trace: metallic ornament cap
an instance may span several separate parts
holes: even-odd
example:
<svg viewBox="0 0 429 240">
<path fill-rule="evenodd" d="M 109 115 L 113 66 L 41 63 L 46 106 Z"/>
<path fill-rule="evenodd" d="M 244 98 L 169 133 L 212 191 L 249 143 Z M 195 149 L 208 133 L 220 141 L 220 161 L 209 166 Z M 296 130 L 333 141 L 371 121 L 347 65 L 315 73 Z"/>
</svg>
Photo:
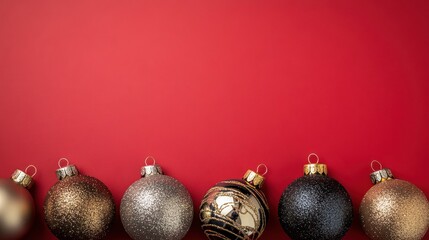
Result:
<svg viewBox="0 0 429 240">
<path fill-rule="evenodd" d="M 386 181 L 387 180 L 394 179 L 394 177 L 390 169 L 386 168 L 379 170 L 374 172 L 370 174 L 370 178 L 372 183 L 375 184 Z"/>
<path fill-rule="evenodd" d="M 327 165 L 326 164 L 312 163 L 310 164 L 308 164 L 304 165 L 304 175 L 316 175 L 314 174 L 323 175 L 327 175 L 328 173 Z"/>
<path fill-rule="evenodd" d="M 33 185 L 34 181 L 33 183 L 32 177 L 23 171 L 22 171 L 18 169 L 12 174 L 11 178 L 14 182 L 24 187 L 25 188 L 30 189 Z"/>
<path fill-rule="evenodd" d="M 152 165 L 148 165 L 141 168 L 141 178 L 155 175 L 163 175 L 163 174 L 162 170 L 160 166 L 156 164 Z"/>
<path fill-rule="evenodd" d="M 258 189 L 260 189 L 262 186 L 264 181 L 264 177 L 261 175 L 251 170 L 248 170 L 243 177 L 243 180 L 252 186 Z"/>
<path fill-rule="evenodd" d="M 77 169 L 74 165 L 67 165 L 67 166 L 57 169 L 56 172 L 57 177 L 59 180 L 63 180 L 64 178 L 74 176 L 79 174 L 78 170 Z"/>
</svg>

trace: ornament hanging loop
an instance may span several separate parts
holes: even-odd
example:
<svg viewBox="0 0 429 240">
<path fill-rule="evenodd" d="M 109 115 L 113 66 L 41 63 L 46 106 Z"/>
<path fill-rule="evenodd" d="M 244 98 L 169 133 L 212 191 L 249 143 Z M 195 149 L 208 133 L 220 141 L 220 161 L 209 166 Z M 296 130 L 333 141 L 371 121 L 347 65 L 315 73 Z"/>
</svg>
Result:
<svg viewBox="0 0 429 240">
<path fill-rule="evenodd" d="M 60 158 L 58 162 L 58 164 L 59 168 L 63 168 L 63 167 L 69 166 L 69 160 L 66 158 Z M 64 166 L 62 164 L 63 161 L 67 162 L 66 163 L 66 165 Z"/>
<path fill-rule="evenodd" d="M 145 159 L 145 165 L 147 166 L 151 165 L 155 165 L 156 161 L 154 157 L 152 156 L 147 156 Z M 148 160 L 152 160 L 152 163 L 148 163 Z"/>
<path fill-rule="evenodd" d="M 309 164 L 314 164 L 311 160 L 312 157 L 315 157 L 316 159 L 316 164 L 319 163 L 319 158 L 317 154 L 315 153 L 311 153 L 309 154 L 307 159 L 308 159 Z"/>
<path fill-rule="evenodd" d="M 158 165 L 156 165 L 156 161 L 154 157 L 152 156 L 147 156 L 145 160 L 145 167 L 144 165 L 141 169 L 141 176 L 144 177 L 148 177 L 154 175 L 163 175 L 163 173 L 161 167 Z"/>
<path fill-rule="evenodd" d="M 304 167 L 304 175 L 312 175 L 317 174 L 322 175 L 326 175 L 328 174 L 327 165 L 325 164 L 320 164 L 319 161 L 319 156 L 315 153 L 310 153 L 307 158 L 308 162 L 308 164 L 305 164 Z M 312 162 L 312 158 L 313 160 L 315 159 L 316 160 L 315 162 Z"/>
<path fill-rule="evenodd" d="M 268 172 L 268 167 L 264 164 L 259 164 L 257 167 L 256 172 L 262 176 L 266 175 Z M 265 169 L 266 170 L 262 173 L 259 172 L 261 171 L 259 171 L 261 167 Z"/>
<path fill-rule="evenodd" d="M 33 177 L 37 174 L 37 167 L 36 167 L 33 165 L 29 165 L 29 167 L 28 165 L 24 171 L 27 175 L 28 173 L 28 171 L 31 167 L 34 171 L 34 173 L 30 176 Z"/>
<path fill-rule="evenodd" d="M 381 169 L 383 169 L 382 165 L 379 161 L 375 160 L 374 159 L 371 163 L 371 167 L 373 171 L 383 170 Z M 380 168 L 377 170 L 374 168 L 374 164 L 377 163 L 378 164 Z"/>
</svg>

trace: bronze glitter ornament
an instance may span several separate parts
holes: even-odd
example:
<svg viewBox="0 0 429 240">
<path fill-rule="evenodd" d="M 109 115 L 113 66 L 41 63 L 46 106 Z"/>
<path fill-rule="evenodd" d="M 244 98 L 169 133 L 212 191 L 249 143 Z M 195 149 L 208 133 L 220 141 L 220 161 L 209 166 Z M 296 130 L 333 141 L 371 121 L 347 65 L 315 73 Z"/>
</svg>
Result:
<svg viewBox="0 0 429 240">
<path fill-rule="evenodd" d="M 74 165 L 68 165 L 68 159 L 62 158 L 59 162 L 59 168 L 56 173 L 59 180 L 49 191 L 45 199 L 44 206 L 44 211 L 46 223 L 53 234 L 61 240 L 92 240 L 101 239 L 106 236 L 109 229 L 114 218 L 115 210 L 114 202 L 111 194 L 107 187 L 99 180 L 95 178 L 79 174 Z M 67 166 L 61 168 L 61 161 L 67 161 Z"/>
<path fill-rule="evenodd" d="M 380 163 L 374 160 L 371 165 L 374 172 L 370 175 L 371 180 L 374 185 L 365 195 L 361 203 L 359 211 L 362 226 L 366 234 L 370 239 L 377 240 L 419 240 L 423 238 L 429 227 L 429 203 L 424 193 L 414 185 L 406 181 L 395 179 L 389 168 L 383 169 Z M 381 170 L 376 171 L 373 167 L 374 163 L 378 163 Z"/>
<path fill-rule="evenodd" d="M 256 172 L 248 170 L 241 181 L 237 179 L 222 181 L 218 183 L 207 192 L 200 206 L 200 219 L 203 231 L 209 240 L 256 240 L 262 235 L 267 223 L 269 215 L 269 208 L 264 194 L 260 189 L 262 186 L 264 179 L 263 175 L 267 173 L 266 165 L 260 164 Z M 258 170 L 263 165 L 266 169 L 265 173 L 259 175 Z"/>
<path fill-rule="evenodd" d="M 142 178 L 133 183 L 126 191 L 121 201 L 120 210 L 121 220 L 125 230 L 132 239 L 137 240 L 178 240 L 183 239 L 192 224 L 193 214 L 193 205 L 191 197 L 184 185 L 174 178 L 164 175 L 160 166 L 155 164 L 155 159 L 150 156 L 145 159 L 146 166 L 141 169 L 141 174 Z M 148 159 L 153 159 L 153 164 L 147 165 Z"/>
<path fill-rule="evenodd" d="M 327 176 L 327 166 L 324 164 L 319 164 L 319 158 L 314 152 L 308 156 L 308 164 L 304 165 L 304 176 L 297 179 L 288 186 L 283 193 L 279 203 L 278 211 L 280 223 L 284 230 L 292 239 L 299 240 L 341 240 L 351 226 L 353 217 L 353 209 L 351 199 L 345 188 L 336 180 Z M 309 160 L 313 156 L 317 158 L 317 162 L 313 163 Z"/>
<path fill-rule="evenodd" d="M 35 210 L 34 201 L 28 190 L 33 184 L 32 178 L 37 172 L 37 168 L 31 164 L 24 170 L 26 171 L 17 170 L 13 173 L 11 179 L 0 179 L 0 239 L 4 240 L 13 239 L 19 239 L 27 233 L 31 227 L 34 221 Z M 33 168 L 34 172 L 31 176 L 26 173 L 29 168 Z"/>
</svg>

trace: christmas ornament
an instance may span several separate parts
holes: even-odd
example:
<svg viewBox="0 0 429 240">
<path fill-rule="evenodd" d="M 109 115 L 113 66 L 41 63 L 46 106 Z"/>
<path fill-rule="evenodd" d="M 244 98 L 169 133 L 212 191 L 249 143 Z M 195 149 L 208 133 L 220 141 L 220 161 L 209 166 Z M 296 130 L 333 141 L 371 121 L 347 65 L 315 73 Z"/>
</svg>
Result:
<svg viewBox="0 0 429 240">
<path fill-rule="evenodd" d="M 257 172 L 248 170 L 241 181 L 237 179 L 222 181 L 218 183 L 207 192 L 200 206 L 200 219 L 202 228 L 208 239 L 215 240 L 236 240 L 241 239 L 256 240 L 261 236 L 266 226 L 269 215 L 269 210 L 266 198 L 260 189 L 264 180 L 264 176 L 268 170 L 264 164 L 258 165 Z M 266 171 L 262 174 L 259 174 L 259 167 L 265 167 Z"/>
<path fill-rule="evenodd" d="M 191 225 L 193 217 L 193 205 L 191 197 L 186 188 L 177 180 L 171 177 L 164 175 L 160 166 L 155 164 L 155 159 L 150 156 L 145 159 L 145 165 L 141 170 L 141 174 L 142 178 L 133 183 L 126 191 L 121 201 L 120 210 L 121 220 L 126 231 L 131 238 L 135 240 L 177 240 L 181 239 L 185 236 Z M 153 163 L 148 165 L 147 160 L 152 159 Z"/>
<path fill-rule="evenodd" d="M 115 211 L 114 201 L 110 192 L 106 186 L 99 180 L 95 178 L 79 174 L 77 169 L 74 165 L 70 165 L 67 159 L 63 158 L 58 161 L 59 169 L 55 172 L 59 180 L 49 191 L 45 199 L 44 206 L 44 211 L 46 223 L 53 234 L 58 238 L 62 240 L 85 240 L 102 239 L 106 234 L 114 217 Z M 68 162 L 65 167 L 60 166 L 63 161 Z"/>
<path fill-rule="evenodd" d="M 34 220 L 35 210 L 34 201 L 28 189 L 30 189 L 33 184 L 33 177 L 37 174 L 37 169 L 34 165 L 30 165 L 23 171 L 17 169 L 12 175 L 10 179 L 0 179 L 0 239 L 19 239 L 25 235 L 31 227 Z M 31 176 L 26 173 L 29 168 L 33 168 L 34 172 Z"/>
<path fill-rule="evenodd" d="M 350 227 L 352 222 L 353 214 L 352 203 L 348 193 L 340 183 L 333 179 L 327 176 L 327 166 L 324 164 L 319 164 L 319 159 L 317 155 L 313 153 L 308 156 L 308 164 L 304 165 L 304 176 L 297 179 L 288 186 L 283 193 L 279 203 L 278 212 L 281 224 L 286 233 L 293 239 L 298 240 L 311 240 L 315 239 L 322 240 L 330 240 L 341 239 Z M 317 162 L 313 164 L 309 159 L 316 156 Z"/>
<path fill-rule="evenodd" d="M 374 185 L 365 195 L 361 203 L 359 211 L 362 226 L 367 236 L 374 240 L 417 240 L 423 238 L 429 226 L 429 203 L 424 193 L 414 185 L 406 181 L 395 179 L 390 169 L 383 169 L 380 163 L 374 160 L 371 164 L 371 167 L 374 172 L 370 174 L 371 180 Z M 376 171 L 373 166 L 377 162 L 380 166 L 380 170 Z"/>
</svg>

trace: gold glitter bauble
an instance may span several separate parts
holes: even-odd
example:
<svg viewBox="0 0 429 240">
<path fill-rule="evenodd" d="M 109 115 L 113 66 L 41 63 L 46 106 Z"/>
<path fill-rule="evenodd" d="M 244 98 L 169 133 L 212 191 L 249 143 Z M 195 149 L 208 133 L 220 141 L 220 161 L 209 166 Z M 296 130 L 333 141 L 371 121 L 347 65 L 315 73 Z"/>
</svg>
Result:
<svg viewBox="0 0 429 240">
<path fill-rule="evenodd" d="M 102 182 L 95 178 L 78 174 L 73 165 L 57 170 L 57 174 L 60 180 L 49 191 L 45 200 L 44 207 L 45 219 L 50 230 L 56 237 L 62 240 L 83 240 L 102 239 L 106 234 L 111 225 L 115 212 L 114 202 L 111 194 L 107 187 Z"/>
<path fill-rule="evenodd" d="M 33 198 L 27 189 L 31 186 L 31 177 L 20 170 L 16 170 L 11 179 L 0 179 L 0 239 L 4 240 L 7 239 L 18 239 L 24 236 L 31 227 L 34 221 L 35 209 Z"/>
<path fill-rule="evenodd" d="M 269 214 L 268 204 L 263 192 L 259 190 L 263 182 L 263 177 L 255 172 L 249 170 L 242 180 L 229 180 L 220 182 L 210 189 L 206 194 L 200 206 L 200 218 L 203 230 L 207 237 L 212 240 L 226 240 L 251 239 L 256 240 L 261 236 L 266 226 Z"/>
<path fill-rule="evenodd" d="M 423 238 L 429 226 L 429 204 L 426 197 L 422 191 L 414 185 L 406 181 L 394 179 L 389 169 L 384 169 L 374 172 L 371 176 L 375 185 L 365 194 L 360 207 L 360 215 L 362 226 L 366 234 L 373 240 L 418 240 Z"/>
</svg>

